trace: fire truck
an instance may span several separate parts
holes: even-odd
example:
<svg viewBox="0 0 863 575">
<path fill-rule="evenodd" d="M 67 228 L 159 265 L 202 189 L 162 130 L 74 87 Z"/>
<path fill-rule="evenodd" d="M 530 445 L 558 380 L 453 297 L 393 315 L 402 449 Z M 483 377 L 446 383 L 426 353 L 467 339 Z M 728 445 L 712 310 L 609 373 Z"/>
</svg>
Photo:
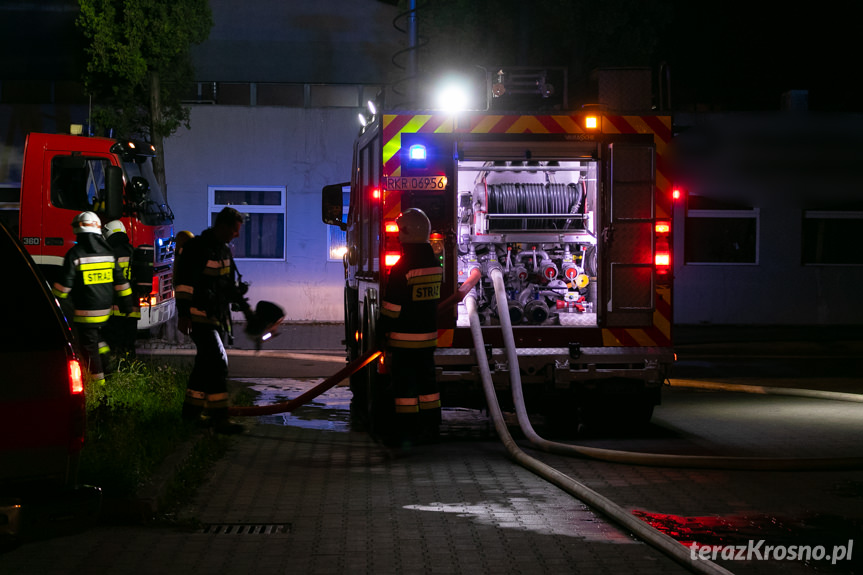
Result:
<svg viewBox="0 0 863 575">
<path fill-rule="evenodd" d="M 76 240 L 71 223 L 74 216 L 83 211 L 94 211 L 104 223 L 117 219 L 123 222 L 132 245 L 145 257 L 153 259 L 154 269 L 152 288 L 150 295 L 140 298 L 141 316 L 138 325 L 141 330 L 167 322 L 175 313 L 172 273 L 174 252 L 173 215 L 153 174 L 152 160 L 156 149 L 150 144 L 138 141 L 56 134 L 29 133 L 25 145 L 19 209 L 18 234 L 23 244 L 51 283 L 61 267 L 66 253 Z"/>
<path fill-rule="evenodd" d="M 350 361 L 377 347 L 383 334 L 377 332 L 380 304 L 387 288 L 388 272 L 401 254 L 395 220 L 408 207 L 423 209 L 432 223 L 431 241 L 443 268 L 442 300 L 453 295 L 476 269 L 480 273 L 476 291 L 484 341 L 495 388 L 508 388 L 510 366 L 504 353 L 500 321 L 503 313 L 510 317 L 528 409 L 545 416 L 551 428 L 566 433 L 602 417 L 636 423 L 649 421 L 672 362 L 672 187 L 666 152 L 673 133 L 669 115 L 615 115 L 600 111 L 542 114 L 407 112 L 378 113 L 355 140 L 352 181 L 323 188 L 322 220 L 346 231 L 344 306 L 347 354 Z M 464 304 L 440 313 L 436 367 L 444 405 L 482 407 L 480 376 Z M 353 413 L 377 421 L 386 414 L 386 374 L 381 366 L 368 368 L 352 377 Z M 503 271 L 508 309 L 498 307 L 487 269 L 492 265 Z M 347 218 L 343 218 L 343 197 L 347 200 Z"/>
</svg>

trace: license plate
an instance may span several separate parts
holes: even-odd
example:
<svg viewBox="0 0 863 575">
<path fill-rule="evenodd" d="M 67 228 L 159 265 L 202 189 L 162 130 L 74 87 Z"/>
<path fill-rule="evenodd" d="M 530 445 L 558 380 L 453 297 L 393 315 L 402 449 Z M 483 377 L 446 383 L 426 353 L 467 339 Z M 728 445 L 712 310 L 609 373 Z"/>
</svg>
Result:
<svg viewBox="0 0 863 575">
<path fill-rule="evenodd" d="M 447 180 L 446 176 L 424 176 L 422 177 L 385 177 L 383 184 L 385 189 L 390 190 L 406 191 L 423 190 L 444 190 L 447 184 Z"/>
</svg>

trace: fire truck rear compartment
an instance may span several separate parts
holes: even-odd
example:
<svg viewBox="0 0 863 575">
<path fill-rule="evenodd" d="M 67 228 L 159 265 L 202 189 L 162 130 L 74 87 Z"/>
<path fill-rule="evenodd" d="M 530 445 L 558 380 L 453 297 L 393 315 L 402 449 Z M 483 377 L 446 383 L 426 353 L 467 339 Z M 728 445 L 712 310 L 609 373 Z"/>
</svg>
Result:
<svg viewBox="0 0 863 575">
<path fill-rule="evenodd" d="M 519 340 L 541 342 L 551 330 L 567 330 L 566 337 L 553 346 L 568 342 L 569 348 L 519 346 L 517 355 L 527 405 L 546 416 L 546 422 L 560 432 L 574 431 L 574 422 L 586 423 L 594 416 L 632 425 L 649 421 L 655 404 L 659 403 L 669 352 L 662 348 L 583 345 L 600 328 L 597 312 L 601 312 L 599 284 L 607 279 L 599 274 L 598 258 L 602 243 L 598 239 L 603 206 L 600 194 L 599 161 L 586 155 L 566 160 L 557 154 L 556 159 L 532 160 L 473 158 L 458 160 L 457 249 L 459 278 L 465 278 L 477 266 L 484 272 L 476 290 L 481 325 L 493 328 L 501 326 L 500 315 L 506 312 Z M 464 405 L 476 396 L 481 376 L 472 349 L 438 349 L 436 360 L 442 393 L 452 405 Z M 510 388 L 509 366 L 502 348 L 486 346 L 492 382 L 499 390 Z M 502 268 L 508 309 L 499 309 L 488 269 L 490 265 Z M 456 327 L 469 327 L 469 318 L 464 304 L 459 305 Z M 503 392 L 500 399 L 509 409 L 512 405 Z M 477 382 L 465 387 L 465 381 Z"/>
<path fill-rule="evenodd" d="M 472 267 L 496 261 L 503 267 L 508 299 L 508 310 L 498 310 L 491 292 L 491 283 L 484 279 L 479 288 L 480 317 L 484 325 L 499 325 L 499 313 L 508 313 L 513 325 L 573 326 L 596 327 L 597 272 L 596 257 L 597 162 L 589 159 L 571 161 L 463 160 L 458 163 L 458 223 L 457 242 L 460 277 L 466 277 Z M 458 327 L 468 327 L 467 314 L 463 305 L 459 308 Z"/>
</svg>

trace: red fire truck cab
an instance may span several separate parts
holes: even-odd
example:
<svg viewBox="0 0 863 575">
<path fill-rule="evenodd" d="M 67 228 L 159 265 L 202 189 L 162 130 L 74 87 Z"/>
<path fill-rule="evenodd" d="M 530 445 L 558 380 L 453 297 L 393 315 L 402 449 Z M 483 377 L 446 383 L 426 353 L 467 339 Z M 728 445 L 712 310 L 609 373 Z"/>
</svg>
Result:
<svg viewBox="0 0 863 575">
<path fill-rule="evenodd" d="M 154 275 L 151 293 L 141 299 L 141 318 L 138 325 L 141 330 L 168 321 L 175 313 L 172 273 L 174 250 L 173 215 L 154 176 L 152 162 L 156 152 L 152 145 L 137 141 L 52 134 L 30 133 L 25 146 L 20 199 L 19 236 L 33 259 L 51 282 L 62 264 L 64 256 L 75 241 L 71 223 L 74 216 L 83 211 L 92 211 L 98 214 L 103 223 L 119 218 L 124 224 L 133 247 L 153 254 Z"/>
</svg>

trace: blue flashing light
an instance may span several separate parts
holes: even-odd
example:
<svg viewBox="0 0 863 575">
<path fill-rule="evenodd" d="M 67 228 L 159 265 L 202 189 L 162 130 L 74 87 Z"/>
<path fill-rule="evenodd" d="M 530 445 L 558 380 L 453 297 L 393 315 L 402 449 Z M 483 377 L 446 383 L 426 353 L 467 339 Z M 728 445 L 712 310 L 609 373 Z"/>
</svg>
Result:
<svg viewBox="0 0 863 575">
<path fill-rule="evenodd" d="M 410 161 L 415 162 L 424 162 L 427 158 L 427 151 L 425 146 L 420 144 L 416 144 L 409 147 L 409 157 Z"/>
</svg>

